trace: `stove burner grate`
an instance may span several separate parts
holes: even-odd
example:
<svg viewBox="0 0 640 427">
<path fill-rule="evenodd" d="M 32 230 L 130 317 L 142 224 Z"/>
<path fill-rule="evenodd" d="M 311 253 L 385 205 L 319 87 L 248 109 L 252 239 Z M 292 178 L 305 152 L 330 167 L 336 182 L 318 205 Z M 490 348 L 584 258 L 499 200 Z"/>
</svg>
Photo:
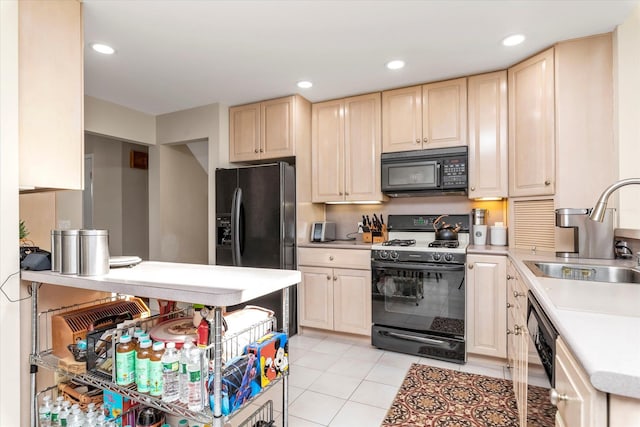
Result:
<svg viewBox="0 0 640 427">
<path fill-rule="evenodd" d="M 458 248 L 459 246 L 459 241 L 455 240 L 434 240 L 428 244 L 429 247 L 440 248 Z"/>
<path fill-rule="evenodd" d="M 413 246 L 416 244 L 416 240 L 412 239 L 393 239 L 382 243 L 383 246 L 400 246 L 404 247 L 409 246 Z"/>
</svg>

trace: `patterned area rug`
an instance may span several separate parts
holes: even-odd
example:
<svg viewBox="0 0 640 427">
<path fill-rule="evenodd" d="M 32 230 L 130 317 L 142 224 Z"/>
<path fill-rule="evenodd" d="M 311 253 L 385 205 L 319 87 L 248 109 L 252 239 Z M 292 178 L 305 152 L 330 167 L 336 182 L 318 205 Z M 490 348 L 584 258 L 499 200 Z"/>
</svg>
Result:
<svg viewBox="0 0 640 427">
<path fill-rule="evenodd" d="M 511 381 L 417 364 L 412 364 L 383 422 L 382 427 L 417 427 L 421 426 L 454 427 L 518 427 L 518 418 L 515 398 Z M 548 402 L 546 389 L 531 386 L 529 393 L 546 407 L 531 408 L 528 426 L 545 427 L 554 425 L 555 412 Z"/>
</svg>

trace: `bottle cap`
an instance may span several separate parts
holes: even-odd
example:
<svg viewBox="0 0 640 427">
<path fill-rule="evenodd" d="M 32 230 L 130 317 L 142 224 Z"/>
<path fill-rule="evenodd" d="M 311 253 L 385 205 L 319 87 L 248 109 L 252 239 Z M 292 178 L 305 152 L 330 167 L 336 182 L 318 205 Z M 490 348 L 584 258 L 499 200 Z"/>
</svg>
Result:
<svg viewBox="0 0 640 427">
<path fill-rule="evenodd" d="M 163 350 L 165 347 L 164 342 L 154 342 L 152 347 L 154 351 L 161 350 Z"/>
<path fill-rule="evenodd" d="M 140 341 L 140 348 L 148 348 L 152 347 L 152 341 L 147 339 Z"/>
<path fill-rule="evenodd" d="M 166 343 L 166 348 L 169 349 L 175 349 L 175 343 L 170 341 Z"/>
<path fill-rule="evenodd" d="M 125 334 L 120 337 L 120 342 L 122 343 L 126 343 L 131 342 L 131 336 L 127 335 L 129 334 Z"/>
</svg>

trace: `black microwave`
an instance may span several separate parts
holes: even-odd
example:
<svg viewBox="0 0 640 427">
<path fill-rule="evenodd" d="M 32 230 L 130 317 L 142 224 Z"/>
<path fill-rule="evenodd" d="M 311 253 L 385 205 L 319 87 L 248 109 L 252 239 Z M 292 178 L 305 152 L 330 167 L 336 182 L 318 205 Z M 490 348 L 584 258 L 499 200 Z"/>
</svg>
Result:
<svg viewBox="0 0 640 427">
<path fill-rule="evenodd" d="M 467 194 L 468 178 L 468 149 L 465 145 L 458 147 L 418 150 L 390 153 L 383 153 L 381 157 L 381 187 L 383 192 L 390 197 L 422 196 L 456 194 Z"/>
</svg>

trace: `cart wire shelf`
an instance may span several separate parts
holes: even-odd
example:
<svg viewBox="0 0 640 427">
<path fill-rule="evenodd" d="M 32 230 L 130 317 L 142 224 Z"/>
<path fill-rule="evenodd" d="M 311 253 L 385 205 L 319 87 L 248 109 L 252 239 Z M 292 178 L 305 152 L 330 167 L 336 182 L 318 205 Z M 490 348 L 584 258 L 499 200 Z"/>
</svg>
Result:
<svg viewBox="0 0 640 427">
<path fill-rule="evenodd" d="M 274 420 L 273 413 L 273 404 L 272 400 L 268 400 L 248 417 L 245 421 L 238 425 L 238 427 L 248 427 L 265 426 L 263 427 L 271 426 Z"/>
<path fill-rule="evenodd" d="M 211 422 L 214 416 L 208 405 L 208 393 L 203 393 L 203 405 L 205 409 L 201 411 L 193 411 L 188 409 L 186 404 L 175 402 L 166 402 L 161 399 L 137 391 L 135 384 L 128 386 L 121 386 L 114 383 L 111 378 L 98 371 L 94 372 L 75 373 L 63 369 L 59 363 L 61 359 L 51 353 L 53 349 L 49 348 L 29 357 L 31 363 L 57 372 L 60 375 L 72 378 L 77 382 L 93 386 L 114 392 L 138 402 L 144 405 L 153 407 L 165 412 L 191 419 L 204 423 Z M 268 333 L 274 331 L 276 327 L 276 320 L 274 316 L 265 320 L 255 323 L 248 327 L 225 335 L 222 341 L 222 349 L 223 359 L 229 360 L 242 354 L 246 345 L 256 341 Z M 212 360 L 206 356 L 214 351 L 214 343 L 204 348 L 201 366 L 207 370 Z M 280 381 L 280 377 L 262 389 L 260 393 L 249 400 L 244 405 L 249 404 Z M 237 411 L 222 417 L 228 421 L 241 411 Z M 206 389 L 206 380 L 209 375 L 203 375 L 203 389 Z M 77 305 L 63 308 L 66 310 L 75 309 Z M 57 313 L 59 310 L 49 310 L 45 313 Z M 152 320 L 153 318 L 142 319 L 142 322 Z M 162 316 L 168 316 L 175 313 L 169 313 Z M 284 371 L 284 375 L 288 375 L 288 371 Z M 125 328 L 131 327 L 128 324 Z"/>
</svg>

